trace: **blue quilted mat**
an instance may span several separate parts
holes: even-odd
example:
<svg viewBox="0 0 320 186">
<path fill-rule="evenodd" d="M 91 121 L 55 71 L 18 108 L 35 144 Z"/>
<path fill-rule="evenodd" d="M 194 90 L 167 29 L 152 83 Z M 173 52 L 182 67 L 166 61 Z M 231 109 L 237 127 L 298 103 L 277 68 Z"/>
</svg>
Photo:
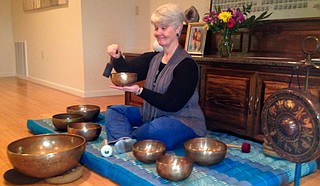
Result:
<svg viewBox="0 0 320 186">
<path fill-rule="evenodd" d="M 104 112 L 102 112 L 95 122 L 101 124 L 103 129 L 101 135 L 97 140 L 87 143 L 86 150 L 81 160 L 82 164 L 95 172 L 116 182 L 121 185 L 157 185 L 168 186 L 172 185 L 181 186 L 179 185 L 202 186 L 210 185 L 219 186 L 231 185 L 240 186 L 265 186 L 280 185 L 294 181 L 295 169 L 295 163 L 281 159 L 270 157 L 262 153 L 262 145 L 258 143 L 247 141 L 237 137 L 227 134 L 208 131 L 207 136 L 224 142 L 230 144 L 240 145 L 244 142 L 251 143 L 251 153 L 242 153 L 241 150 L 229 148 L 226 158 L 219 164 L 205 167 L 205 166 L 194 165 L 192 173 L 187 179 L 179 182 L 172 182 L 162 178 L 158 174 L 156 170 L 155 164 L 145 164 L 140 162 L 135 159 L 131 151 L 125 154 L 115 155 L 106 158 L 101 156 L 100 151 L 106 134 L 104 128 Z M 51 119 L 40 119 L 36 120 L 27 120 L 27 128 L 34 134 L 59 133 L 53 126 Z M 305 163 L 302 164 L 301 175 L 304 176 L 316 171 L 317 167 L 316 161 Z M 173 151 L 169 151 L 166 153 L 185 156 L 183 145 Z"/>
</svg>

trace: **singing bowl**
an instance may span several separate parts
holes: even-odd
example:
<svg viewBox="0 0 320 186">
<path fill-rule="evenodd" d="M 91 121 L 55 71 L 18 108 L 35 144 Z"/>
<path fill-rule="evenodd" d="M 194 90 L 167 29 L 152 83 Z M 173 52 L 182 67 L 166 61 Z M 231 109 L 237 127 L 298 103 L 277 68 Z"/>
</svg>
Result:
<svg viewBox="0 0 320 186">
<path fill-rule="evenodd" d="M 123 87 L 124 86 L 130 85 L 136 82 L 137 82 L 137 75 L 136 73 L 124 72 L 120 72 L 118 73 L 112 73 L 111 76 L 111 80 L 114 85 Z"/>
<path fill-rule="evenodd" d="M 101 132 L 101 125 L 96 123 L 90 122 L 79 122 L 75 123 L 72 123 L 67 126 L 67 128 L 68 134 L 72 134 L 79 135 L 85 138 L 87 142 L 88 141 L 92 141 L 98 138 Z"/>
<path fill-rule="evenodd" d="M 56 114 L 52 116 L 52 122 L 55 128 L 60 131 L 67 131 L 67 126 L 72 123 L 79 122 L 83 121 L 84 117 L 84 115 L 80 114 L 60 113 L 62 114 Z"/>
<path fill-rule="evenodd" d="M 10 162 L 16 170 L 28 176 L 39 178 L 46 178 L 59 175 L 64 173 L 72 169 L 78 165 L 81 157 L 85 150 L 85 145 L 86 139 L 80 136 L 67 134 L 45 134 L 43 135 L 35 135 L 30 137 L 26 137 L 15 141 L 10 143 L 7 147 L 7 155 Z"/>
<path fill-rule="evenodd" d="M 220 141 L 212 139 L 213 138 L 193 138 L 184 143 L 184 149 L 187 157 L 191 158 L 194 162 L 195 163 L 199 165 L 206 166 L 217 164 L 222 161 L 225 157 L 227 152 L 227 148 L 226 144 Z"/>
<path fill-rule="evenodd" d="M 143 141 L 139 141 L 133 144 L 132 151 L 135 158 L 139 161 L 147 164 L 154 163 L 155 163 L 157 159 L 164 155 L 166 151 L 166 147 L 165 144 L 159 141 L 155 140 L 141 140 Z"/>
<path fill-rule="evenodd" d="M 66 109 L 67 113 L 74 114 L 80 114 L 84 115 L 84 117 L 83 121 L 87 122 L 92 121 L 97 118 L 100 112 L 100 107 L 95 105 L 71 105 L 73 106 L 68 106 Z"/>
<path fill-rule="evenodd" d="M 161 177 L 171 181 L 180 181 L 185 179 L 189 177 L 192 171 L 193 167 L 193 163 L 191 159 L 187 157 L 181 156 L 169 155 L 165 155 L 161 157 L 156 161 L 156 169 L 158 173 Z"/>
</svg>

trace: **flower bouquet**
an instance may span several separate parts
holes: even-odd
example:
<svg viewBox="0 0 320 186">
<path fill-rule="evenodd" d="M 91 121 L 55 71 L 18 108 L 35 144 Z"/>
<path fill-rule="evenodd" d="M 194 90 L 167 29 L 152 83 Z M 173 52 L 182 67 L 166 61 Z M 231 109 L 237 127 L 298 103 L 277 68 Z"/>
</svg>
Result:
<svg viewBox="0 0 320 186">
<path fill-rule="evenodd" d="M 225 57 L 229 57 L 233 48 L 233 44 L 231 38 L 231 36 L 237 32 L 242 28 L 249 28 L 262 23 L 264 19 L 268 18 L 272 13 L 268 13 L 267 11 L 263 12 L 260 16 L 257 17 L 253 15 L 249 17 L 246 16 L 251 12 L 252 4 L 242 7 L 242 11 L 240 8 L 229 8 L 226 10 L 221 10 L 221 6 L 214 6 L 214 10 L 204 15 L 203 20 L 206 23 L 205 26 L 207 30 L 211 30 L 214 33 L 220 32 L 222 37 L 218 44 L 218 48 L 220 56 Z"/>
</svg>

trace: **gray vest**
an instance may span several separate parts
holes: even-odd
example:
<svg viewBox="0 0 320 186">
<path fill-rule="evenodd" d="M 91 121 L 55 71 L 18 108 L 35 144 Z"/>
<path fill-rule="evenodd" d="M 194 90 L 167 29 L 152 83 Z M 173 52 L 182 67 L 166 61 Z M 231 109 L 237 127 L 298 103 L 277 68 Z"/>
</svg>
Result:
<svg viewBox="0 0 320 186">
<path fill-rule="evenodd" d="M 202 111 L 198 103 L 199 100 L 198 89 L 197 87 L 193 95 L 188 102 L 182 109 L 177 112 L 166 112 L 159 109 L 149 104 L 148 102 L 144 101 L 143 106 L 142 114 L 144 122 L 149 122 L 155 118 L 158 118 L 162 116 L 172 116 L 179 120 L 187 126 L 191 128 L 196 134 L 200 136 L 204 136 L 206 132 L 205 119 Z M 152 90 L 159 93 L 165 93 L 173 77 L 173 72 L 175 68 L 180 62 L 186 58 L 192 58 L 180 45 L 173 55 L 170 60 L 163 69 L 158 76 L 157 80 L 154 85 L 154 82 L 162 57 L 165 54 L 162 52 L 154 56 L 150 64 L 145 84 L 145 88 Z"/>
</svg>

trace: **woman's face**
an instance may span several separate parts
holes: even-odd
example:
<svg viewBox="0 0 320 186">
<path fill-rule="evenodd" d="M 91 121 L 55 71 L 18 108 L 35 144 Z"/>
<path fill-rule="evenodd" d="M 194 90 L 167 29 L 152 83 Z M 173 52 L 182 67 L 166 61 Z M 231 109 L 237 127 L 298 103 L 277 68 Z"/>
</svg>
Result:
<svg viewBox="0 0 320 186">
<path fill-rule="evenodd" d="M 160 46 L 164 47 L 169 46 L 174 42 L 175 42 L 179 39 L 178 38 L 176 34 L 178 32 L 176 28 L 175 30 L 173 26 L 165 26 L 161 24 L 156 23 L 155 25 L 154 23 L 154 36 L 157 40 Z"/>
</svg>

